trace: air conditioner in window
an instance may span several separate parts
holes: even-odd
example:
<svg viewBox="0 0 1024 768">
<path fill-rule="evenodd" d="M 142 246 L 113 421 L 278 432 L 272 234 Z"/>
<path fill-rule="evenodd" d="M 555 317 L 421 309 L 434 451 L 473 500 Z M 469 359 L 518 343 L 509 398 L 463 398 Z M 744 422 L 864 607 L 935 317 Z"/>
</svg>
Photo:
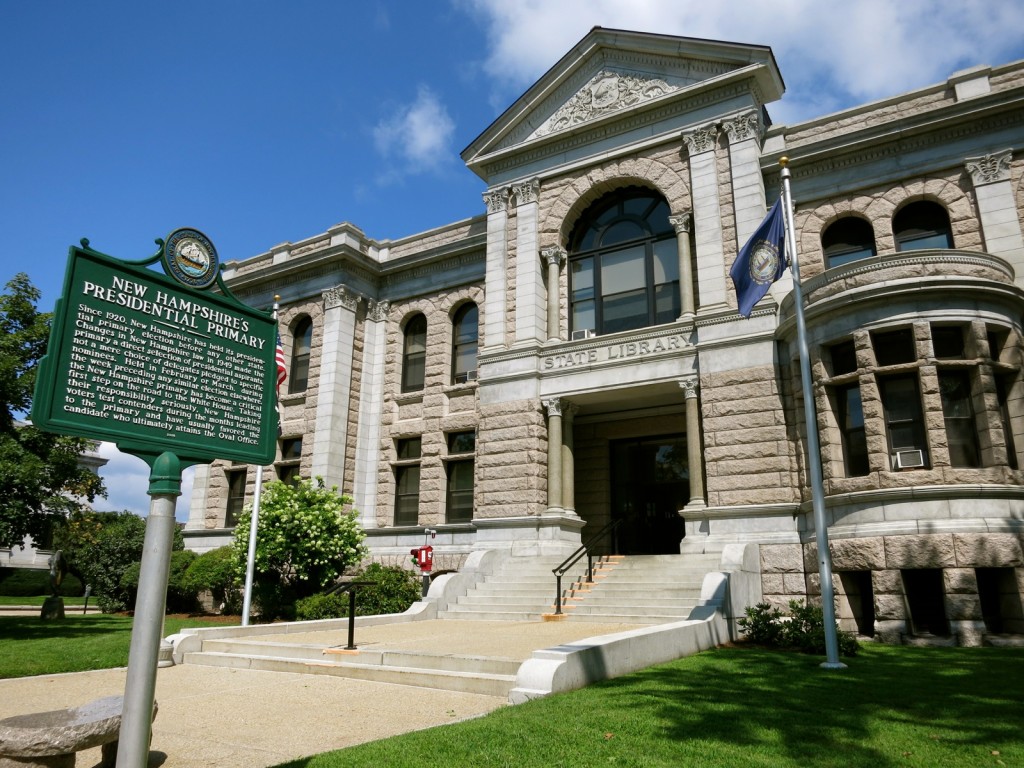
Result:
<svg viewBox="0 0 1024 768">
<path fill-rule="evenodd" d="M 894 457 L 894 468 L 898 469 L 919 468 L 925 466 L 923 451 L 918 449 L 913 449 L 909 450 L 901 450 L 897 451 Z"/>
<path fill-rule="evenodd" d="M 570 338 L 574 341 L 592 338 L 596 335 L 594 329 L 582 329 L 573 331 Z"/>
<path fill-rule="evenodd" d="M 459 384 L 468 383 L 468 382 L 477 380 L 478 376 L 477 369 L 455 375 L 454 383 Z"/>
</svg>

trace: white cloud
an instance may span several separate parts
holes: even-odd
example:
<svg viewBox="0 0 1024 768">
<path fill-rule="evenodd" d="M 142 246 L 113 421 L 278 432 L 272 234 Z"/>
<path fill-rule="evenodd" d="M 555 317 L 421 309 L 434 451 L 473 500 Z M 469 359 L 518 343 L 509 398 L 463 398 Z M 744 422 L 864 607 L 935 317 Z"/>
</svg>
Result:
<svg viewBox="0 0 1024 768">
<path fill-rule="evenodd" d="M 501 86 L 503 104 L 520 93 L 595 26 L 767 45 L 772 47 L 790 95 L 770 109 L 777 122 L 811 118 L 839 109 L 945 80 L 953 71 L 977 64 L 999 64 L 1024 56 L 1024 39 L 1019 32 L 1019 0 L 965 0 L 956 3 L 933 0 L 862 0 L 844 5 L 807 0 L 714 4 L 691 0 L 523 0 L 511 4 L 502 0 L 456 0 L 456 4 L 478 15 L 483 21 L 490 51 L 484 69 Z"/>
<path fill-rule="evenodd" d="M 92 507 L 98 511 L 117 511 L 128 510 L 143 517 L 148 516 L 150 505 L 150 497 L 147 493 L 149 486 L 149 467 L 143 460 L 129 454 L 121 453 L 113 443 L 101 442 L 98 452 L 101 457 L 108 459 L 108 463 L 99 470 L 107 489 L 107 499 L 97 498 Z M 194 475 L 194 468 L 186 468 L 182 474 L 182 495 L 178 498 L 176 508 L 176 521 L 187 522 Z"/>
<path fill-rule="evenodd" d="M 420 85 L 413 103 L 395 109 L 391 117 L 380 121 L 373 130 L 374 145 L 384 157 L 397 160 L 401 167 L 392 169 L 386 179 L 400 173 L 419 173 L 438 170 L 451 156 L 450 144 L 455 126 L 444 105 L 430 88 Z"/>
</svg>

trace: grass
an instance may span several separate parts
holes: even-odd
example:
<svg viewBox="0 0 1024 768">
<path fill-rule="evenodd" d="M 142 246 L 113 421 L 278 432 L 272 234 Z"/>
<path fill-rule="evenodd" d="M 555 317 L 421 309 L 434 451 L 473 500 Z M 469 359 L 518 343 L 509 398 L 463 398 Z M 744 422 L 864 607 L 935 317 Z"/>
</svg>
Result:
<svg viewBox="0 0 1024 768">
<path fill-rule="evenodd" d="M 748 648 L 721 648 L 577 691 L 502 709 L 478 719 L 409 734 L 283 764 L 278 768 L 350 768 L 363 766 L 473 768 L 687 767 L 698 768 L 945 768 L 1024 765 L 1024 649 L 911 648 L 869 645 L 842 671 L 820 670 L 818 657 Z"/>
<path fill-rule="evenodd" d="M 0 679 L 121 667 L 127 665 L 133 617 L 113 614 L 76 614 L 72 611 L 61 621 L 41 621 L 38 615 L 18 616 L 0 616 Z M 163 636 L 175 633 L 182 628 L 240 623 L 239 617 L 193 617 L 167 616 Z"/>
<path fill-rule="evenodd" d="M 0 607 L 5 606 L 42 606 L 47 597 L 43 596 L 0 596 Z M 65 606 L 83 606 L 85 602 L 85 597 L 70 597 L 64 596 L 63 599 Z M 90 602 L 92 606 L 96 605 L 96 599 L 91 597 Z"/>
</svg>

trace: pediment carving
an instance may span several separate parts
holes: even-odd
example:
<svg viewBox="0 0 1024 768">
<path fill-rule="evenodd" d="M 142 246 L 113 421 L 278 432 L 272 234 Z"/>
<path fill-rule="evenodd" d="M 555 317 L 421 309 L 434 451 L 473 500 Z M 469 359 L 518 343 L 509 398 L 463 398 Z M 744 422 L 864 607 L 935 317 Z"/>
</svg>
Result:
<svg viewBox="0 0 1024 768">
<path fill-rule="evenodd" d="M 533 133 L 530 138 L 539 137 L 575 126 L 668 94 L 678 88 L 659 78 L 641 76 L 604 70 L 593 77 Z"/>
</svg>

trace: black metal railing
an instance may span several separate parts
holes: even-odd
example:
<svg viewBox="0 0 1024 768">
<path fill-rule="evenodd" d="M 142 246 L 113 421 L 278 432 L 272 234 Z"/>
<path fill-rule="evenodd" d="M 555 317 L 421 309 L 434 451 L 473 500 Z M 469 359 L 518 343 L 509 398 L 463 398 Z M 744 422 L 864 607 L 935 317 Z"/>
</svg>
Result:
<svg viewBox="0 0 1024 768">
<path fill-rule="evenodd" d="M 372 581 L 349 580 L 343 577 L 335 583 L 335 585 L 325 593 L 328 594 L 349 592 L 348 639 L 348 644 L 344 650 L 357 650 L 354 642 L 355 614 L 356 608 L 355 604 L 356 596 L 356 590 L 361 587 L 372 586 L 378 582 Z"/>
<path fill-rule="evenodd" d="M 586 574 L 586 583 L 593 583 L 593 555 L 590 550 L 594 543 L 606 535 L 614 531 L 622 523 L 622 519 L 616 519 L 606 525 L 586 541 L 564 561 L 552 571 L 556 578 L 555 614 L 559 616 L 562 612 L 563 599 L 561 583 L 563 575 L 586 554 L 588 563 Z M 612 536 L 612 552 L 617 554 L 618 550 L 616 537 Z"/>
</svg>

